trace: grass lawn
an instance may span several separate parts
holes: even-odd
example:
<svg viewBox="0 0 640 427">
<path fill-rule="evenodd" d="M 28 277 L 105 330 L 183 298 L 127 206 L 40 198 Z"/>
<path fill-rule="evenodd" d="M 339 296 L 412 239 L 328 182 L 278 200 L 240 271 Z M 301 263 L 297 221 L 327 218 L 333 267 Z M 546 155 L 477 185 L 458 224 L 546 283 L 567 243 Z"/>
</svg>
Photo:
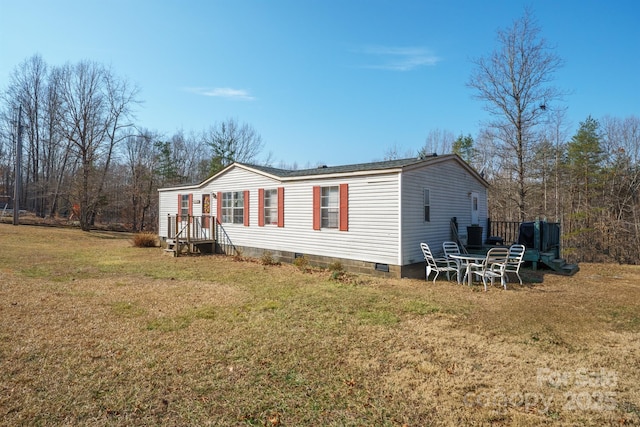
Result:
<svg viewBox="0 0 640 427">
<path fill-rule="evenodd" d="M 481 285 L 472 288 L 443 280 L 436 283 L 355 276 L 334 280 L 331 272 L 215 256 L 171 258 L 157 248 L 134 248 L 130 235 L 0 224 L 0 425 L 228 425 L 301 426 L 550 425 L 640 425 L 640 268 L 636 266 L 581 264 L 581 271 L 572 277 L 524 272 L 530 283 L 482 292 Z"/>
</svg>

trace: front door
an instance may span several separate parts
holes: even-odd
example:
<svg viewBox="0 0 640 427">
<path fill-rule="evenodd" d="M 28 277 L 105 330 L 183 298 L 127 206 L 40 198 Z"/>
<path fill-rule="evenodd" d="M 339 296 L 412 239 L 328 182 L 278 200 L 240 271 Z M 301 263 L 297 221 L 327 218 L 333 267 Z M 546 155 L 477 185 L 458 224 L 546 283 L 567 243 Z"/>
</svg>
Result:
<svg viewBox="0 0 640 427">
<path fill-rule="evenodd" d="M 211 204 L 211 194 L 202 194 L 202 221 L 203 231 L 208 230 L 210 226 Z"/>
<path fill-rule="evenodd" d="M 476 192 L 472 192 L 471 195 L 471 224 L 475 225 L 479 224 L 479 194 Z"/>
</svg>

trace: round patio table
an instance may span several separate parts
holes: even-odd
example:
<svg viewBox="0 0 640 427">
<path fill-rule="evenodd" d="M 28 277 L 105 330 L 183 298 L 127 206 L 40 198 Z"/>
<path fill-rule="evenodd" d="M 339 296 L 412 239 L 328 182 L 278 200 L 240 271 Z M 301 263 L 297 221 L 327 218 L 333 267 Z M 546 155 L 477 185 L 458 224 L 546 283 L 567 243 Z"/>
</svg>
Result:
<svg viewBox="0 0 640 427">
<path fill-rule="evenodd" d="M 458 271 L 457 276 L 458 285 L 462 283 L 463 279 L 461 274 L 463 269 L 465 270 L 465 277 L 467 277 L 469 287 L 472 285 L 472 276 L 470 270 L 471 264 L 481 264 L 486 260 L 486 255 L 474 254 L 449 254 L 448 257 L 454 260 L 456 263 Z"/>
</svg>

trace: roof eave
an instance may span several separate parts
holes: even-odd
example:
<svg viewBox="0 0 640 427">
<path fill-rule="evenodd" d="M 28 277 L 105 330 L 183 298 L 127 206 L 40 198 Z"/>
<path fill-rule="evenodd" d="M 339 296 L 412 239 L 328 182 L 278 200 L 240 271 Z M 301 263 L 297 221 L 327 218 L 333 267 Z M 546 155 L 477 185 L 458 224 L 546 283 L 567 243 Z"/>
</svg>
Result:
<svg viewBox="0 0 640 427">
<path fill-rule="evenodd" d="M 351 171 L 328 173 L 321 173 L 298 176 L 284 177 L 279 178 L 283 181 L 302 181 L 307 180 L 330 179 L 338 178 L 348 176 L 363 176 L 378 175 L 398 173 L 402 171 L 402 167 L 393 167 L 395 168 L 378 169 L 355 171 Z"/>
<path fill-rule="evenodd" d="M 158 192 L 165 191 L 169 191 L 182 190 L 182 189 L 186 190 L 190 190 L 199 188 L 202 184 L 189 184 L 187 185 L 181 184 L 173 186 L 158 188 L 157 190 Z"/>
</svg>

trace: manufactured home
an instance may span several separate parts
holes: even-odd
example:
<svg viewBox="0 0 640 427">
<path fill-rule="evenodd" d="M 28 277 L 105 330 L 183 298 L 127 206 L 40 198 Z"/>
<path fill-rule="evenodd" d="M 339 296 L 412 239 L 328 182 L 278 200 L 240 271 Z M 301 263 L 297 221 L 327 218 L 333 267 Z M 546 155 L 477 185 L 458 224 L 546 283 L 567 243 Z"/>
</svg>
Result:
<svg viewBox="0 0 640 427">
<path fill-rule="evenodd" d="M 302 170 L 287 170 L 235 162 L 200 184 L 159 189 L 159 237 L 170 243 L 178 242 L 181 236 L 190 236 L 218 250 L 232 247 L 243 255 L 258 258 L 268 252 L 274 259 L 289 262 L 303 255 L 311 265 L 327 266 L 339 261 L 346 270 L 397 277 L 424 277 L 424 260 L 419 244 L 426 241 L 432 248 L 440 248 L 443 241 L 452 239 L 452 218 L 458 225 L 459 237 L 465 241 L 467 226 L 486 223 L 488 183 L 479 174 L 458 156 L 453 154 L 330 167 L 325 166 Z"/>
</svg>

